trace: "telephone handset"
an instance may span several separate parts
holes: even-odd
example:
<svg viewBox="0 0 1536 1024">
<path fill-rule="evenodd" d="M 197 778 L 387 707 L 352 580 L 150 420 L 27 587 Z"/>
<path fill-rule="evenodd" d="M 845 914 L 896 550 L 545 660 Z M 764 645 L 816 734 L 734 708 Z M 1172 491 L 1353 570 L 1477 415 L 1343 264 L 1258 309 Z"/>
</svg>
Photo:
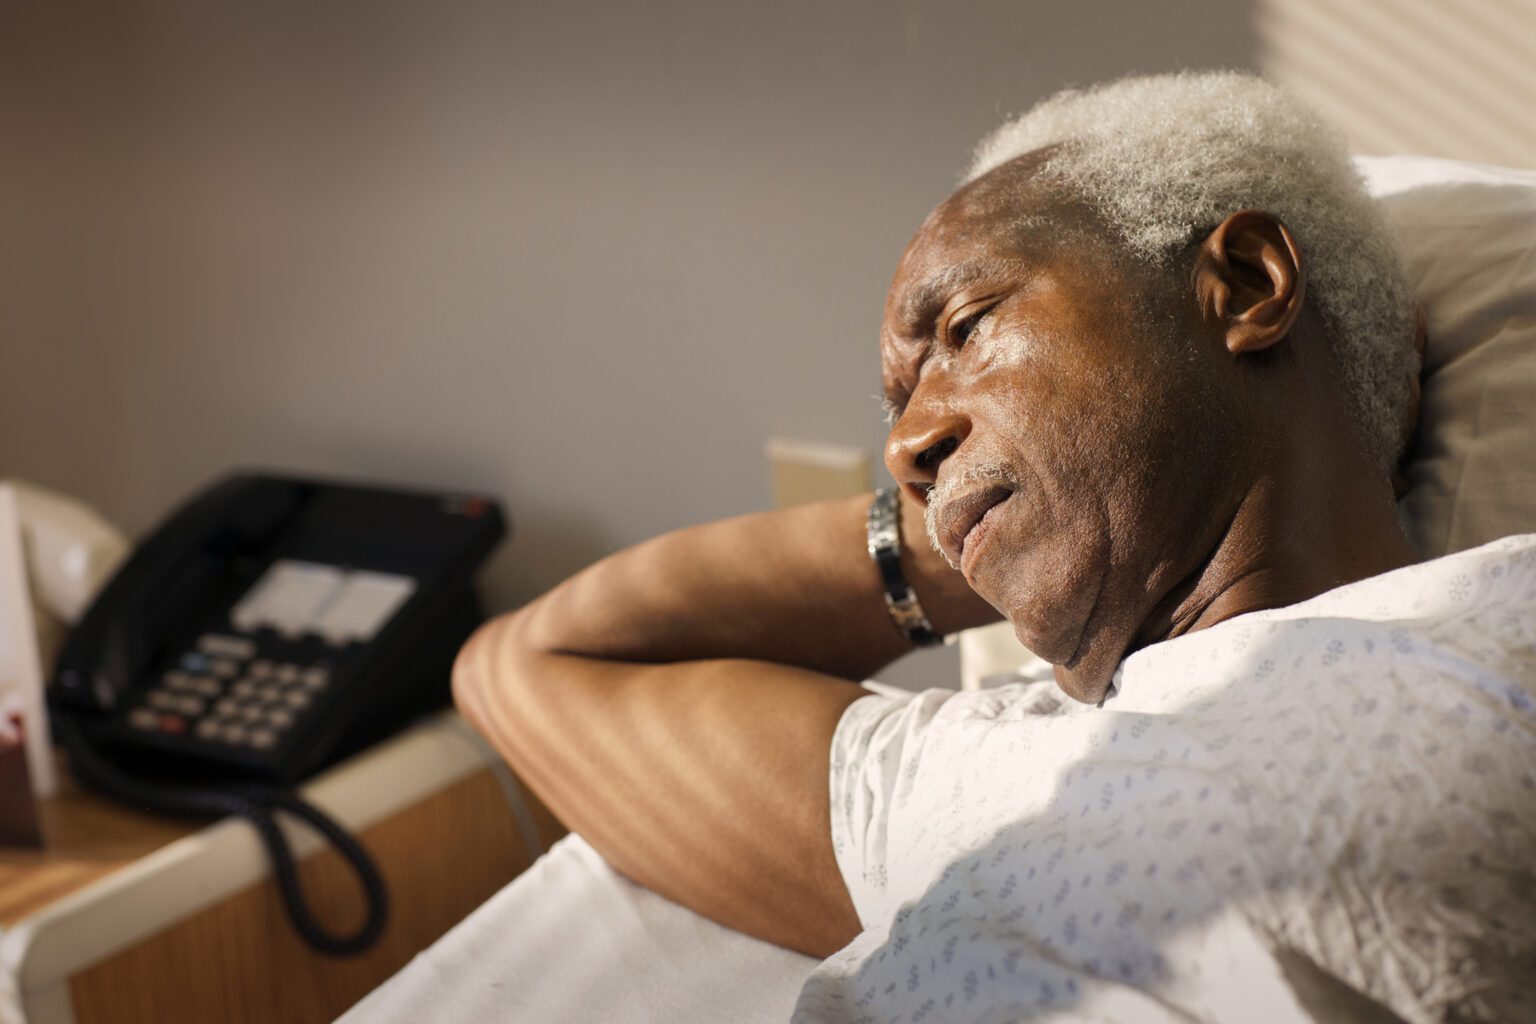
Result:
<svg viewBox="0 0 1536 1024">
<path fill-rule="evenodd" d="M 252 821 L 268 842 L 290 912 L 306 939 L 332 953 L 356 952 L 370 944 L 383 924 L 383 886 L 362 848 L 329 819 L 285 788 L 367 744 L 416 715 L 448 702 L 451 663 L 463 640 L 483 620 L 472 575 L 507 532 L 500 508 L 485 497 L 431 494 L 246 473 L 219 482 L 180 508 L 124 562 L 64 643 L 49 696 L 57 736 L 70 752 L 71 768 L 83 783 L 113 796 L 171 812 L 243 815 Z M 351 939 L 328 935 L 309 916 L 273 815 L 277 808 L 298 815 L 328 836 L 357 869 L 371 900 L 369 923 Z"/>
</svg>

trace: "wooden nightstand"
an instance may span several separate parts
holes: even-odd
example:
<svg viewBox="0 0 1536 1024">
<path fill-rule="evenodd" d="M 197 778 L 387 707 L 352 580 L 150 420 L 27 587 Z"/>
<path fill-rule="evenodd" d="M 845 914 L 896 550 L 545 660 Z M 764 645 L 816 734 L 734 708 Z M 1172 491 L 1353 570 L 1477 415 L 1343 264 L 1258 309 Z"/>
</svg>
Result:
<svg viewBox="0 0 1536 1024">
<path fill-rule="evenodd" d="M 455 713 L 446 712 L 334 768 L 305 787 L 306 795 L 362 838 L 386 877 L 391 901 L 389 924 L 376 948 L 357 958 L 333 959 L 314 952 L 292 931 L 256 834 L 242 821 L 226 820 L 204 827 L 136 812 L 75 791 L 65 791 L 43 809 L 49 848 L 39 852 L 0 850 L 0 1023 L 56 1024 L 106 1022 L 331 1021 L 527 867 L 564 830 Z M 362 895 L 338 856 L 303 829 L 291 830 L 302 881 L 322 919 L 338 928 L 361 920 Z"/>
</svg>

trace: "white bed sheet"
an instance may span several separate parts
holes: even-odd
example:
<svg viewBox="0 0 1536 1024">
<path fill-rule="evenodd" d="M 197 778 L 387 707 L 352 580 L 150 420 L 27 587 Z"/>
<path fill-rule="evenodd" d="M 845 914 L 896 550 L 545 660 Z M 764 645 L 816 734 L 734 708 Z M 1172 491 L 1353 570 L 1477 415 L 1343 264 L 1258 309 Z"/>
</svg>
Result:
<svg viewBox="0 0 1536 1024">
<path fill-rule="evenodd" d="M 341 1018 L 342 1024 L 437 1021 L 560 1024 L 671 1024 L 788 1021 L 805 978 L 818 961 L 724 928 L 619 876 L 579 835 L 565 837 L 530 868 Z"/>
</svg>

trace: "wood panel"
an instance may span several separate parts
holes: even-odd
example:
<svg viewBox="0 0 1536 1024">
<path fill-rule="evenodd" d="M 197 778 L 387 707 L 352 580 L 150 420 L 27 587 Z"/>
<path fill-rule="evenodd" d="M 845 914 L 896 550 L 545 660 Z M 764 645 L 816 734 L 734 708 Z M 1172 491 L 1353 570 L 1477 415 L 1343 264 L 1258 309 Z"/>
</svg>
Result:
<svg viewBox="0 0 1536 1024">
<path fill-rule="evenodd" d="M 60 758 L 58 795 L 41 802 L 39 812 L 46 845 L 41 849 L 0 848 L 0 928 L 8 927 L 49 904 L 108 875 L 171 842 L 204 827 L 204 822 L 158 816 L 109 802 L 103 798 L 79 791 Z"/>
<path fill-rule="evenodd" d="M 73 977 L 70 988 L 78 1024 L 101 1022 L 176 1024 L 183 1022 L 330 1022 L 527 867 L 531 860 L 495 776 L 486 769 L 362 832 L 362 839 L 380 864 L 392 899 L 390 921 L 378 945 L 360 958 L 335 959 L 313 952 L 294 933 L 284 913 L 275 882 L 268 880 L 197 914 Z M 354 927 L 362 921 L 362 894 L 335 852 L 327 848 L 305 859 L 300 876 L 321 920 L 330 928 Z M 563 831 L 546 809 L 532 802 L 540 830 Z"/>
</svg>

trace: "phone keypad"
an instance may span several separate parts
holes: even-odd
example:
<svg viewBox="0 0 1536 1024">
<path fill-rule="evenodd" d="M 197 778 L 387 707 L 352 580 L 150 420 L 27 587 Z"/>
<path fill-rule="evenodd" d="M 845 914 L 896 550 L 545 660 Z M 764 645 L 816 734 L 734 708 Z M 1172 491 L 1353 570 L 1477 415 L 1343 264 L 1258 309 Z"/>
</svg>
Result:
<svg viewBox="0 0 1536 1024">
<path fill-rule="evenodd" d="M 189 733 L 206 742 L 265 750 L 276 746 L 318 694 L 330 684 L 331 674 L 324 666 L 297 664 L 265 657 L 256 659 L 257 645 L 248 638 L 206 633 L 180 658 L 177 667 L 162 674 L 160 685 L 144 694 L 139 705 L 130 709 L 126 721 L 131 729 L 166 734 Z"/>
<path fill-rule="evenodd" d="M 213 658 L 208 661 L 208 671 L 213 675 L 225 679 L 234 678 L 240 674 L 240 664 L 230 659 L 224 658 Z"/>
<path fill-rule="evenodd" d="M 238 661 L 250 660 L 257 653 L 254 641 L 244 637 L 208 633 L 201 636 L 198 640 L 196 646 L 198 652 L 209 656 L 228 658 Z"/>
</svg>

